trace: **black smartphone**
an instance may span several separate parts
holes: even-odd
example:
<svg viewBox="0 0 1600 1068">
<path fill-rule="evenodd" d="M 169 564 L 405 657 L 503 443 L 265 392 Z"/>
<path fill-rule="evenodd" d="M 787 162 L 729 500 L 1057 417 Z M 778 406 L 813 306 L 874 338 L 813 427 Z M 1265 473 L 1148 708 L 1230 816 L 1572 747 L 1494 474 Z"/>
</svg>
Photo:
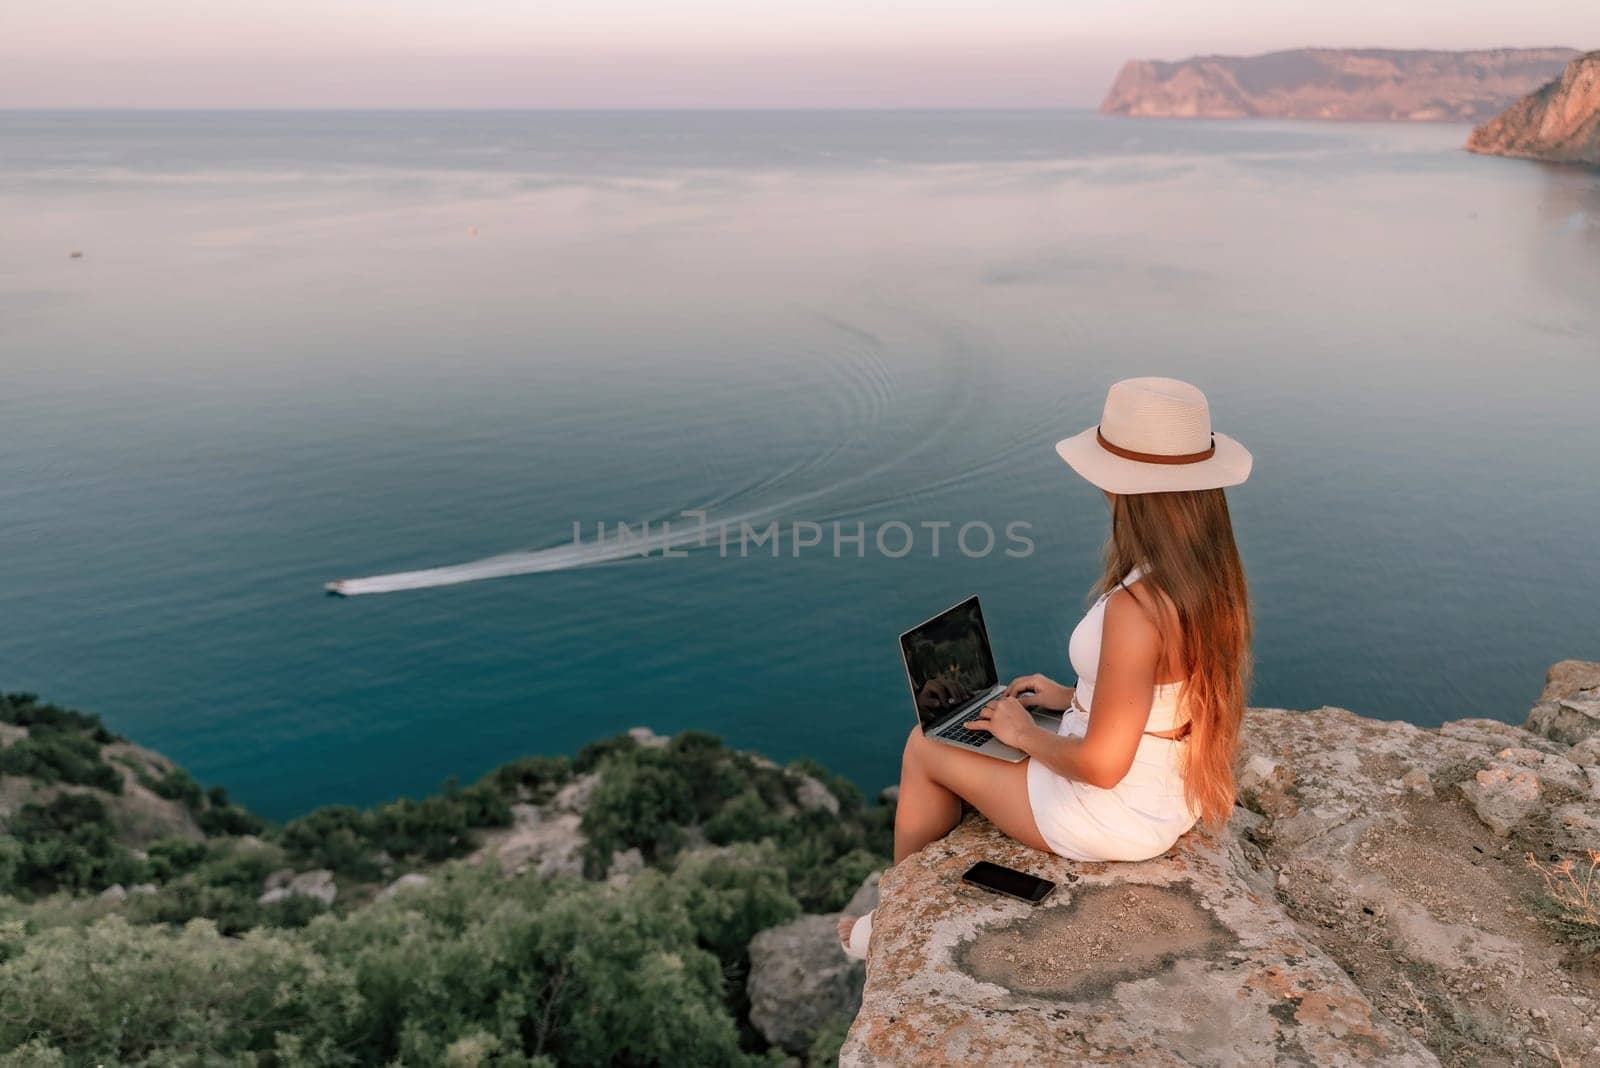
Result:
<svg viewBox="0 0 1600 1068">
<path fill-rule="evenodd" d="M 1048 880 L 987 861 L 980 861 L 972 866 L 962 877 L 964 882 L 1034 904 L 1039 903 L 1055 889 L 1056 884 Z"/>
</svg>

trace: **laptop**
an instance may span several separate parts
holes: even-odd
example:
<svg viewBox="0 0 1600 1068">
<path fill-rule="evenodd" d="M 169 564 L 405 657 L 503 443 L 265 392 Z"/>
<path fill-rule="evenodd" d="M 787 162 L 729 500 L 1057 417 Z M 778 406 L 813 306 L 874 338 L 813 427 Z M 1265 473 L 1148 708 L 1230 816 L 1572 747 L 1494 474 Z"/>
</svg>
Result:
<svg viewBox="0 0 1600 1068">
<path fill-rule="evenodd" d="M 1004 694 L 1005 686 L 999 680 L 978 597 L 972 596 L 902 634 L 899 641 L 916 712 L 926 737 L 1010 762 L 1022 761 L 1027 754 L 994 738 L 988 731 L 965 729 L 963 724 L 975 718 L 982 706 Z M 1036 723 L 1054 733 L 1058 731 L 1063 713 L 1039 709 L 1029 711 Z"/>
</svg>

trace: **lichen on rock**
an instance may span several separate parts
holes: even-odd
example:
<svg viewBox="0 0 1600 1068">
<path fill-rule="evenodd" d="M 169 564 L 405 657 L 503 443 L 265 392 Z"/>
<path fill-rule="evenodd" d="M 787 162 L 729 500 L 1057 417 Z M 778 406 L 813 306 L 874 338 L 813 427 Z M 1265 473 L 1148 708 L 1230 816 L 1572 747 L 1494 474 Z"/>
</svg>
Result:
<svg viewBox="0 0 1600 1068">
<path fill-rule="evenodd" d="M 946 838 L 901 863 L 884 876 L 862 1009 L 841 1054 L 841 1064 L 1070 1063 L 1107 1059 L 1145 1063 L 1270 1063 L 1283 1057 L 1313 1062 L 1427 1064 L 1430 1057 L 1416 1040 L 1375 1014 L 1370 1003 L 1335 963 L 1302 936 L 1251 863 L 1237 834 L 1210 840 L 1191 835 L 1165 857 L 1137 864 L 1077 864 L 1021 847 L 975 816 Z M 1056 880 L 1059 889 L 1037 908 L 961 884 L 961 873 L 979 857 Z"/>
</svg>

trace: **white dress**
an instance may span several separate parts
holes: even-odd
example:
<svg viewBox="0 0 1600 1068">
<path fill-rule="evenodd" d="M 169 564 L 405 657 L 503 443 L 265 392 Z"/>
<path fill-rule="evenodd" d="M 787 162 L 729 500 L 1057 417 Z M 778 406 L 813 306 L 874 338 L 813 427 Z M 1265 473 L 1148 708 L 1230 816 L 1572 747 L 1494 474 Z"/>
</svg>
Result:
<svg viewBox="0 0 1600 1068">
<path fill-rule="evenodd" d="M 1198 819 L 1185 797 L 1182 761 L 1186 741 L 1155 737 L 1151 732 L 1167 732 L 1187 722 L 1180 709 L 1182 682 L 1156 686 L 1149 719 L 1132 765 L 1124 779 L 1108 790 L 1063 777 L 1035 758 L 1028 761 L 1027 778 L 1030 804 L 1039 832 L 1052 851 L 1065 858 L 1084 861 L 1138 861 L 1162 854 Z M 1062 718 L 1060 735 L 1082 737 L 1087 730 L 1100 654 L 1106 601 L 1114 590 L 1099 598 L 1072 632 L 1068 656 L 1078 677 L 1073 708 Z M 1121 586 L 1132 585 L 1142 574 L 1137 568 L 1124 579 Z"/>
</svg>

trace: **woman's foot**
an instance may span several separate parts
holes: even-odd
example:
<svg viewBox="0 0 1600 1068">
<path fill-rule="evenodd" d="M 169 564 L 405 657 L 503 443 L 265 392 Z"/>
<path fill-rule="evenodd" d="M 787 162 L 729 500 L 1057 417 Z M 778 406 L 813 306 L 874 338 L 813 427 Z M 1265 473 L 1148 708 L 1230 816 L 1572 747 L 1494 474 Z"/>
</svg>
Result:
<svg viewBox="0 0 1600 1068">
<path fill-rule="evenodd" d="M 838 921 L 837 929 L 842 949 L 847 956 L 859 960 L 866 960 L 871 935 L 873 914 L 869 911 L 866 915 L 859 917 L 843 917 Z"/>
</svg>

